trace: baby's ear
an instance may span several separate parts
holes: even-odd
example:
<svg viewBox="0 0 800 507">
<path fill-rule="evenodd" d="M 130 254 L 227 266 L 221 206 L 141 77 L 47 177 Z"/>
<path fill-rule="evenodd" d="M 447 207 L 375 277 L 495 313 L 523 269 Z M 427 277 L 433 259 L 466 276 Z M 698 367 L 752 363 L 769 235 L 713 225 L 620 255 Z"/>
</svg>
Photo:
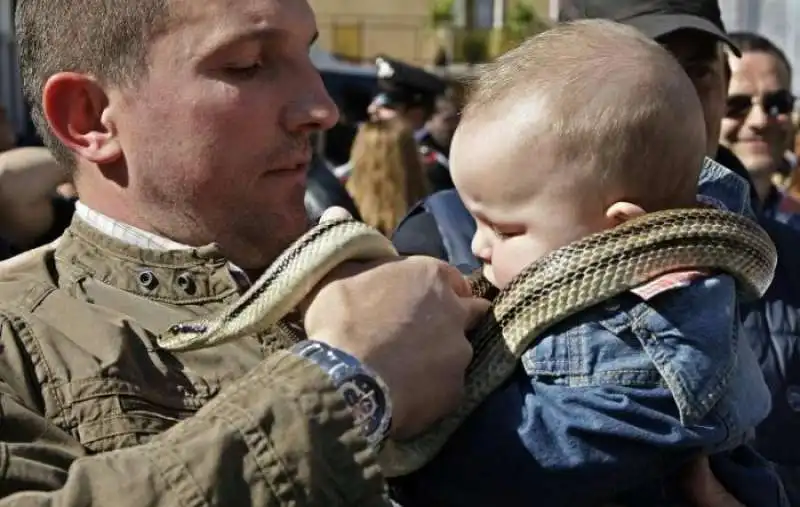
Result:
<svg viewBox="0 0 800 507">
<path fill-rule="evenodd" d="M 633 203 L 622 201 L 614 203 L 608 207 L 605 214 L 607 219 L 612 227 L 616 226 L 645 214 L 645 210 L 641 207 Z"/>
</svg>

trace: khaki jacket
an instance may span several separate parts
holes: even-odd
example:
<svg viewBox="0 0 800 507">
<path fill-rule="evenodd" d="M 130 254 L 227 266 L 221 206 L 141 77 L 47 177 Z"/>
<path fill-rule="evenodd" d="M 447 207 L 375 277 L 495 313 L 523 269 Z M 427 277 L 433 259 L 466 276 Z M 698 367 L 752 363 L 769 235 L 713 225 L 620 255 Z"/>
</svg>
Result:
<svg viewBox="0 0 800 507">
<path fill-rule="evenodd" d="M 320 369 L 281 350 L 288 343 L 282 335 L 271 334 L 210 349 L 173 355 L 156 348 L 155 337 L 173 322 L 210 313 L 236 298 L 240 290 L 214 246 L 184 251 L 141 250 L 103 234 L 76 218 L 60 241 L 0 264 L 0 507 L 93 505 L 113 507 L 176 506 L 384 506 L 384 486 L 374 454 L 355 428 L 350 411 Z"/>
</svg>

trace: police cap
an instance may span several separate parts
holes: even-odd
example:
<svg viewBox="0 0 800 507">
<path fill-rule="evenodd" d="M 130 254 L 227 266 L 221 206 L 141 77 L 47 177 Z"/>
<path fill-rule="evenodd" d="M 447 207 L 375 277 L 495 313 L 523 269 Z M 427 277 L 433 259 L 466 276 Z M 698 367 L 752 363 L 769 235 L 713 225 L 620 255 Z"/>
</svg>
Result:
<svg viewBox="0 0 800 507">
<path fill-rule="evenodd" d="M 376 58 L 377 73 L 379 81 L 379 87 L 383 93 L 390 100 L 410 104 L 414 104 L 432 101 L 437 96 L 443 93 L 446 89 L 446 83 L 441 78 L 422 69 L 384 56 L 380 56 Z"/>
</svg>

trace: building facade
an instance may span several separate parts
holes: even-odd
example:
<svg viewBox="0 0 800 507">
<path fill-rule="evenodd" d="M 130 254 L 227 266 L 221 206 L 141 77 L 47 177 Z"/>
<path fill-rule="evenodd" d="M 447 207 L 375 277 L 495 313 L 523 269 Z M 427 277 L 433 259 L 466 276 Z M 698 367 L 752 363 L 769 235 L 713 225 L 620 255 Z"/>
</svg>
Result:
<svg viewBox="0 0 800 507">
<path fill-rule="evenodd" d="M 309 0 L 315 12 L 320 32 L 320 46 L 341 58 L 354 60 L 370 59 L 379 54 L 384 53 L 400 59 L 421 63 L 435 53 L 435 40 L 430 21 L 433 0 Z"/>
<path fill-rule="evenodd" d="M 321 47 L 341 58 L 359 61 L 369 60 L 382 53 L 396 58 L 423 65 L 431 64 L 440 48 L 445 49 L 451 56 L 462 51 L 451 46 L 461 44 L 468 33 L 490 41 L 488 32 L 502 30 L 517 3 L 529 5 L 540 19 L 549 20 L 555 0 L 452 0 L 452 22 L 445 25 L 433 26 L 433 13 L 437 5 L 448 2 L 440 0 L 309 0 L 318 18 Z"/>
</svg>

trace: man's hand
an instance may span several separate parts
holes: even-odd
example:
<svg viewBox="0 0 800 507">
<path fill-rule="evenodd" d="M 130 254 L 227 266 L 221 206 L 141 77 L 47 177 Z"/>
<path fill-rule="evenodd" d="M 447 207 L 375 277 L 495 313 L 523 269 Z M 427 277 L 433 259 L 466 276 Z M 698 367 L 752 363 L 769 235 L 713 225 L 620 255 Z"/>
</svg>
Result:
<svg viewBox="0 0 800 507">
<path fill-rule="evenodd" d="M 328 277 L 308 302 L 304 318 L 304 325 L 309 338 L 323 342 L 348 352 L 376 371 L 388 386 L 394 406 L 392 436 L 401 439 L 415 435 L 457 407 L 463 394 L 465 370 L 472 357 L 472 351 L 464 333 L 488 310 L 488 302 L 471 297 L 468 284 L 457 270 L 440 261 L 430 258 L 414 257 L 382 262 L 343 265 Z M 334 215 L 328 213 L 322 219 L 329 219 Z"/>
<path fill-rule="evenodd" d="M 17 248 L 26 249 L 50 230 L 54 221 L 52 199 L 56 194 L 58 186 L 71 180 L 71 175 L 69 170 L 58 164 L 46 148 L 28 147 L 14 149 L 0 153 L 0 236 L 9 241 Z"/>
</svg>

